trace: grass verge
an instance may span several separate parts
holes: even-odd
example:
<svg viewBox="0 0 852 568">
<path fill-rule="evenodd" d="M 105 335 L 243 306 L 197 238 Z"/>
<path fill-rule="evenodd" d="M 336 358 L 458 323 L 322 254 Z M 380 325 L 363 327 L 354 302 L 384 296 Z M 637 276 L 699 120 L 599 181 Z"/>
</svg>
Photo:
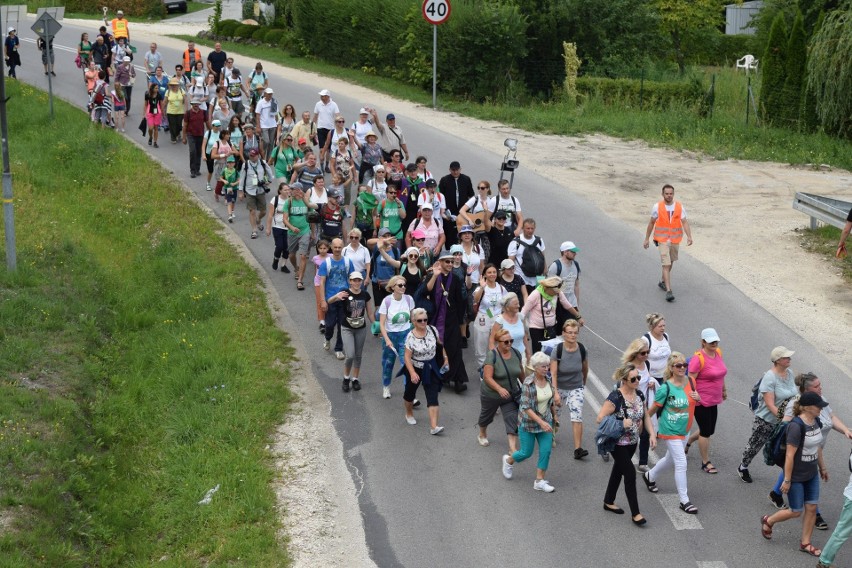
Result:
<svg viewBox="0 0 852 568">
<path fill-rule="evenodd" d="M 562 102 L 530 103 L 478 103 L 455 99 L 442 94 L 438 98 L 439 106 L 444 110 L 456 112 L 479 119 L 493 120 L 529 131 L 565 135 L 578 135 L 597 132 L 628 139 L 641 139 L 652 145 L 704 153 L 717 159 L 729 158 L 797 164 L 824 164 L 852 170 L 852 143 L 820 134 L 807 134 L 779 128 L 754 126 L 753 114 L 750 126 L 746 124 L 747 77 L 731 69 L 708 68 L 694 70 L 709 88 L 711 75 L 716 75 L 716 102 L 712 118 L 701 118 L 693 107 L 675 105 L 671 108 L 660 110 L 643 110 L 627 105 L 606 105 L 594 98 L 578 106 Z M 324 75 L 367 87 L 406 100 L 425 105 L 431 105 L 431 94 L 406 83 L 354 69 L 341 67 L 313 58 L 297 57 L 285 49 L 223 42 L 223 48 L 249 57 L 271 61 L 287 66 Z M 211 48 L 213 42 L 186 35 L 173 35 L 177 39 L 191 40 Z"/>
<path fill-rule="evenodd" d="M 84 113 L 56 99 L 56 120 L 48 119 L 46 94 L 18 82 L 8 82 L 9 125 L 18 246 L 18 272 L 5 271 L 5 251 L 0 258 L 0 558 L 2 566 L 281 566 L 290 563 L 276 533 L 280 526 L 271 483 L 275 474 L 267 447 L 290 402 L 287 365 L 293 354 L 286 335 L 274 326 L 258 276 L 223 238 L 219 223 L 205 214 L 160 166 L 112 132 L 92 127 Z M 198 503 L 209 489 L 219 487 L 207 506 Z"/>
<path fill-rule="evenodd" d="M 28 13 L 35 14 L 40 7 L 53 7 L 65 5 L 61 2 L 57 2 L 53 0 L 26 0 Z M 64 18 L 73 19 L 94 20 L 103 21 L 103 12 L 91 13 L 64 11 Z M 192 13 L 213 7 L 213 4 L 210 3 L 187 0 L 187 13 Z M 136 18 L 130 17 L 131 25 L 135 21 L 143 23 L 148 23 L 161 20 L 161 18 L 147 17 L 149 18 Z M 23 3 L 19 0 L 0 0 L 0 5 L 17 5 Z M 165 15 L 162 19 L 169 19 L 184 15 L 183 13 L 170 13 Z M 108 18 L 115 17 L 111 11 Z"/>
<path fill-rule="evenodd" d="M 823 225 L 814 230 L 808 228 L 802 229 L 799 233 L 799 239 L 802 246 L 807 250 L 821 255 L 831 262 L 833 266 L 837 268 L 846 282 L 852 283 L 852 256 L 848 256 L 843 259 L 837 259 L 835 256 L 841 232 L 838 228 L 828 225 Z"/>
</svg>

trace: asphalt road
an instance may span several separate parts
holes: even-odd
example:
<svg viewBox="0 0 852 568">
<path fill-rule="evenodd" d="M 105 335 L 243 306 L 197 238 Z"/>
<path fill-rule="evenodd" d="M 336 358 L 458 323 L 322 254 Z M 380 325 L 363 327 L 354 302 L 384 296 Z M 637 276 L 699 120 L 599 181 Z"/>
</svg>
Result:
<svg viewBox="0 0 852 568">
<path fill-rule="evenodd" d="M 697 448 L 689 457 L 690 498 L 701 511 L 695 518 L 679 512 L 672 475 L 662 477 L 659 496 L 650 495 L 638 480 L 640 505 L 649 522 L 645 528 L 634 528 L 628 515 L 617 517 L 600 510 L 610 466 L 594 456 L 580 462 L 573 460 L 568 434 L 560 433 L 547 476 L 557 491 L 549 495 L 533 491 L 534 463 L 516 465 L 514 480 L 504 480 L 499 465 L 507 445 L 498 420 L 490 429 L 491 447 L 481 448 L 476 440 L 479 405 L 477 385 L 461 396 L 446 390 L 441 396 L 441 422 L 447 429 L 442 436 L 429 436 L 425 409 L 418 411 L 419 424 L 411 428 L 403 419 L 401 382 L 394 382 L 392 400 L 381 399 L 379 342 L 369 337 L 362 370 L 363 391 L 346 394 L 341 391 L 342 364 L 322 348 L 316 326 L 312 291 L 297 291 L 292 276 L 277 272 L 271 275 L 312 357 L 314 371 L 332 403 L 334 419 L 359 496 L 369 549 L 381 567 L 508 566 L 611 566 L 646 563 L 661 567 L 812 566 L 816 561 L 796 551 L 800 529 L 798 520 L 777 527 L 772 542 L 760 538 L 760 516 L 773 511 L 766 496 L 778 472 L 755 460 L 751 469 L 755 484 L 744 485 L 734 472 L 750 430 L 751 416 L 744 404 L 756 379 L 768 368 L 770 348 L 780 344 L 796 350 L 794 371 L 813 370 L 823 378 L 824 391 L 838 415 L 852 425 L 846 378 L 825 356 L 710 269 L 684 254 L 673 272 L 677 301 L 669 305 L 658 288 L 659 266 L 657 252 L 642 250 L 643 234 L 619 223 L 572 191 L 570 179 L 555 182 L 525 170 L 523 143 L 513 193 L 522 203 L 525 216 L 535 218 L 548 247 L 547 259 L 556 258 L 559 242 L 570 239 L 580 246 L 582 310 L 589 328 L 580 334 L 600 383 L 590 387 L 585 414 L 585 448 L 591 448 L 597 407 L 609 389 L 620 352 L 590 332 L 621 348 L 646 331 L 643 315 L 654 310 L 665 314 L 673 348 L 689 354 L 699 346 L 699 330 L 713 326 L 721 334 L 731 399 L 722 406 L 711 455 L 721 474 L 713 476 L 700 472 Z M 501 158 L 387 107 L 379 113 L 395 111 L 413 154 L 426 154 L 434 176 L 445 175 L 449 162 L 457 158 L 473 180 L 488 179 L 495 185 Z M 80 73 L 73 65 L 74 52 L 61 49 L 76 45 L 82 29 L 66 24 L 56 40 L 58 65 L 53 87 L 57 95 L 82 106 L 86 99 Z M 831 526 L 836 523 L 848 474 L 846 464 L 849 444 L 834 432 L 826 453 L 832 480 L 823 486 L 822 511 Z M 187 147 L 172 145 L 162 139 L 158 151 L 142 145 L 224 219 L 226 210 L 204 188 L 204 181 L 189 179 Z M 273 74 L 271 81 L 280 104 L 293 103 L 299 112 L 313 108 L 321 84 L 306 85 Z M 47 89 L 29 21 L 23 28 L 21 79 Z M 246 212 L 240 211 L 237 224 L 224 226 L 240 235 L 264 267 L 271 272 L 272 239 L 251 240 Z M 135 128 L 141 115 L 142 89 L 137 85 L 127 136 L 141 145 L 144 141 Z M 349 123 L 366 101 L 352 100 L 343 92 L 332 92 Z M 161 48 L 170 68 L 179 58 L 177 50 Z M 695 239 L 702 239 L 701 219 L 691 219 Z M 720 255 L 729 247 L 761 244 L 718 242 Z M 830 533 L 815 531 L 814 545 L 822 546 Z M 249 69 L 255 62 L 236 56 L 238 68 Z M 22 112 L 23 102 L 11 100 L 8 112 Z M 472 348 L 467 353 L 469 374 L 475 378 Z M 135 43 L 143 49 L 151 39 L 137 34 Z M 689 208 L 688 186 L 677 194 Z M 627 508 L 622 491 L 616 502 Z M 668 181 L 662 170 L 658 185 Z"/>
</svg>

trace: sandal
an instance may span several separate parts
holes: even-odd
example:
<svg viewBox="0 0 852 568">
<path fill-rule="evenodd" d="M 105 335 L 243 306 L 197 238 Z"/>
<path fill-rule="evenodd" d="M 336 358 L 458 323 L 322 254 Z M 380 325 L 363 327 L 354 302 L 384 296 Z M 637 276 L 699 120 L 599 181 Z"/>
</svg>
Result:
<svg viewBox="0 0 852 568">
<path fill-rule="evenodd" d="M 300 290 L 304 290 L 305 288 L 302 281 L 297 281 L 297 289 Z"/>
<path fill-rule="evenodd" d="M 811 543 L 802 543 L 799 550 L 806 553 L 810 554 L 811 556 L 820 557 L 822 550 L 814 547 Z"/>
<path fill-rule="evenodd" d="M 702 464 L 701 469 L 705 472 L 709 474 L 716 474 L 719 472 L 718 471 L 712 463 L 708 461 L 709 462 L 703 463 Z"/>
<path fill-rule="evenodd" d="M 657 493 L 659 491 L 657 486 L 655 482 L 652 482 L 649 478 L 649 472 L 646 472 L 641 476 L 648 490 L 653 493 Z"/>
<path fill-rule="evenodd" d="M 689 514 L 693 514 L 694 515 L 698 513 L 698 509 L 690 501 L 685 503 L 680 503 L 679 507 L 683 511 Z"/>
<path fill-rule="evenodd" d="M 691 447 L 691 443 L 687 443 L 684 447 L 684 454 L 687 455 L 688 455 L 690 447 Z"/>
<path fill-rule="evenodd" d="M 769 515 L 764 515 L 761 519 L 761 532 L 763 537 L 768 540 L 771 540 L 772 536 L 772 525 L 768 524 Z"/>
</svg>

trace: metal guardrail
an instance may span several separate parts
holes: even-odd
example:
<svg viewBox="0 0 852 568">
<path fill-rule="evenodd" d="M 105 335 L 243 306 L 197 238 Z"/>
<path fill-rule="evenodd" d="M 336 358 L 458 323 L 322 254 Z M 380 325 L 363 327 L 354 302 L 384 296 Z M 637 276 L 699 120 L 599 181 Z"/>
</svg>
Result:
<svg viewBox="0 0 852 568">
<path fill-rule="evenodd" d="M 813 230 L 817 228 L 819 222 L 834 226 L 840 229 L 844 228 L 848 214 L 852 208 L 852 201 L 847 201 L 801 192 L 796 192 L 792 207 L 810 216 L 810 228 Z"/>
</svg>

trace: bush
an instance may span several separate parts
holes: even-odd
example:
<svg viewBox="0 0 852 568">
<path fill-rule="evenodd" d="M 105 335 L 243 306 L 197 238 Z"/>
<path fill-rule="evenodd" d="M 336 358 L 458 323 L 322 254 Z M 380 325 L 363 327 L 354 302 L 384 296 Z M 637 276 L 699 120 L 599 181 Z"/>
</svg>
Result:
<svg viewBox="0 0 852 568">
<path fill-rule="evenodd" d="M 153 17 L 160 18 L 165 16 L 165 9 L 162 0 L 122 0 L 120 6 L 128 19 Z M 102 14 L 103 0 L 67 0 L 64 4 L 67 12 L 77 12 L 93 14 Z M 109 20 L 114 16 L 114 9 L 113 7 L 108 15 Z"/>
<path fill-rule="evenodd" d="M 263 41 L 268 44 L 276 46 L 280 43 L 282 38 L 286 32 L 285 30 L 275 29 L 266 30 Z"/>
<path fill-rule="evenodd" d="M 783 14 L 779 13 L 773 22 L 767 48 L 760 63 L 760 67 L 762 75 L 762 81 L 760 93 L 760 107 L 765 121 L 772 122 L 780 119 L 783 110 L 782 97 L 782 91 L 786 78 L 786 55 L 788 36 Z"/>
<path fill-rule="evenodd" d="M 263 42 L 268 29 L 261 27 L 256 27 L 252 33 L 250 37 L 254 40 Z"/>
<path fill-rule="evenodd" d="M 248 39 L 251 38 L 255 30 L 259 29 L 259 26 L 249 25 L 245 24 L 241 24 L 237 26 L 233 33 L 233 37 L 236 37 Z"/>
<path fill-rule="evenodd" d="M 699 65 L 729 67 L 733 67 L 736 61 L 748 53 L 760 58 L 760 52 L 756 38 L 752 35 L 726 35 L 719 32 L 710 36 L 707 41 L 699 42 L 689 47 L 691 55 L 690 62 Z"/>
<path fill-rule="evenodd" d="M 229 37 L 233 37 L 235 31 L 238 27 L 242 25 L 239 21 L 231 19 L 227 20 L 223 20 L 219 23 L 219 27 L 218 34 L 222 36 Z"/>
<path fill-rule="evenodd" d="M 638 106 L 641 94 L 643 108 L 649 107 L 658 108 L 667 108 L 673 103 L 692 105 L 704 98 L 704 90 L 699 80 L 671 82 L 644 81 L 644 86 L 640 80 L 632 79 L 613 79 L 594 77 L 579 77 L 577 81 L 577 89 L 579 93 L 587 97 L 595 97 L 607 104 L 614 104 Z"/>
</svg>

